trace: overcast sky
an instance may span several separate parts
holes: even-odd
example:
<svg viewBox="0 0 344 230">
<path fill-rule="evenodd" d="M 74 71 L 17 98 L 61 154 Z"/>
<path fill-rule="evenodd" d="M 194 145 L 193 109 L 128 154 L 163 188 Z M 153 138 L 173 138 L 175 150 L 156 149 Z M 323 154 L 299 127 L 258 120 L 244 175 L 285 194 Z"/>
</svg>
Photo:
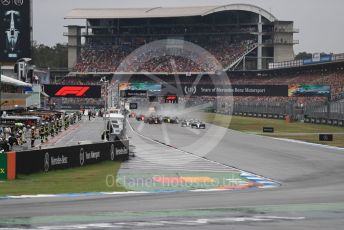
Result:
<svg viewBox="0 0 344 230">
<path fill-rule="evenodd" d="M 344 19 L 343 14 L 344 4 L 344 0 L 249 0 L 237 0 L 235 1 L 229 0 L 134 0 L 33 0 L 33 24 L 34 40 L 47 45 L 53 45 L 57 43 L 66 43 L 66 38 L 62 35 L 66 30 L 65 25 L 72 24 L 79 24 L 84 25 L 85 21 L 73 20 L 65 20 L 64 18 L 71 9 L 78 8 L 116 8 L 139 7 L 176 6 L 221 5 L 235 3 L 245 3 L 254 4 L 268 10 L 280 20 L 291 20 L 295 22 L 295 28 L 300 28 L 300 33 L 295 35 L 295 39 L 300 39 L 300 44 L 295 46 L 295 52 L 305 51 L 310 52 L 323 52 L 344 53 Z"/>
</svg>

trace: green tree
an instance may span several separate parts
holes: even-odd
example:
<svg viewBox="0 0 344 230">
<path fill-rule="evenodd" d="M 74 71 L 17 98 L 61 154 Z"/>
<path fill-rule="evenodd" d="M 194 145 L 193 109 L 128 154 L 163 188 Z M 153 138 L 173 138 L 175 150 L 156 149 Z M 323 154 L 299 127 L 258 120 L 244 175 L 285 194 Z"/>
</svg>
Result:
<svg viewBox="0 0 344 230">
<path fill-rule="evenodd" d="M 36 42 L 34 42 L 32 48 L 32 54 L 33 64 L 34 64 L 39 68 L 67 68 L 68 66 L 68 49 L 66 45 L 60 44 L 59 43 L 52 47 L 47 46 L 43 44 L 39 44 Z"/>
<path fill-rule="evenodd" d="M 312 58 L 312 53 L 303 52 L 301 52 L 299 53 L 295 56 L 296 61 L 297 60 L 303 60 Z"/>
</svg>

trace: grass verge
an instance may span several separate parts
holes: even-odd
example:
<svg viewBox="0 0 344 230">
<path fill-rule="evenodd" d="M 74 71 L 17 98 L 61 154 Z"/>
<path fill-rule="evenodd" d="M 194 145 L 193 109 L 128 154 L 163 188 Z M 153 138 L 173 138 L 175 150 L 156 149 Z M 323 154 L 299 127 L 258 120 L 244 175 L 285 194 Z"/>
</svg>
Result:
<svg viewBox="0 0 344 230">
<path fill-rule="evenodd" d="M 344 147 L 344 128 L 340 127 L 325 125 L 308 124 L 296 122 L 292 123 L 287 123 L 283 120 L 269 119 L 246 117 L 231 116 L 218 114 L 208 113 L 203 114 L 203 118 L 206 122 L 210 123 L 227 128 L 239 131 L 246 132 L 275 137 L 299 140 L 313 143 L 317 143 L 334 146 L 340 147 Z M 319 141 L 318 133 L 334 133 L 334 142 L 323 142 Z M 274 134 L 264 134 L 262 131 L 264 127 L 272 127 L 276 130 Z M 229 125 L 228 127 L 228 119 L 232 119 Z"/>
<path fill-rule="evenodd" d="M 117 177 L 117 173 L 122 163 L 118 162 L 106 161 L 101 163 L 82 167 L 63 170 L 52 171 L 48 173 L 37 173 L 30 175 L 18 175 L 18 180 L 0 183 L 0 196 L 16 195 L 50 194 L 71 193 L 96 192 L 123 192 L 127 190 L 115 183 Z"/>
</svg>

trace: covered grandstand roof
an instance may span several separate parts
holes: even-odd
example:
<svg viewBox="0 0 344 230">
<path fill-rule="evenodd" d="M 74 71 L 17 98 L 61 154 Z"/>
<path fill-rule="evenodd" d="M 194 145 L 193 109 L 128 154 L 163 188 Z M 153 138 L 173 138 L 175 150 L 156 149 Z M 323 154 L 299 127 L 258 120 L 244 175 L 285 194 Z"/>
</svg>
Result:
<svg viewBox="0 0 344 230">
<path fill-rule="evenodd" d="M 4 76 L 6 75 L 1 75 L 1 83 L 4 84 L 11 85 L 19 87 L 32 87 L 32 85 L 18 80 L 10 77 Z"/>
<path fill-rule="evenodd" d="M 212 6 L 181 7 L 166 7 L 144 8 L 119 8 L 95 9 L 97 8 L 89 9 L 74 9 L 64 18 L 69 19 L 118 19 L 141 18 L 160 18 L 177 17 L 200 16 L 204 16 L 218 12 L 238 10 L 251 12 L 253 13 L 260 14 L 267 19 L 272 22 L 278 20 L 275 16 L 270 13 L 262 8 L 254 5 L 248 4 L 228 4 L 230 5 Z"/>
</svg>

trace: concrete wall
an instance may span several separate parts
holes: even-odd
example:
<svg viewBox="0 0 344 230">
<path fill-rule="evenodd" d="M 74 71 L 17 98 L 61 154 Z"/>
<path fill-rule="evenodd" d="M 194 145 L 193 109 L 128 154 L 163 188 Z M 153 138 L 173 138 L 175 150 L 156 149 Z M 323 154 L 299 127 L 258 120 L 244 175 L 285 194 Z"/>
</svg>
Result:
<svg viewBox="0 0 344 230">
<path fill-rule="evenodd" d="M 81 47 L 81 28 L 77 26 L 69 26 L 68 29 L 68 68 L 73 68 L 74 66 L 78 61 L 80 57 Z"/>
<path fill-rule="evenodd" d="M 295 56 L 293 47 L 295 43 L 294 42 L 294 24 L 293 22 L 285 21 L 276 21 L 274 27 L 274 34 L 273 38 L 274 48 L 274 62 L 280 62 L 293 60 Z"/>
<path fill-rule="evenodd" d="M 295 55 L 294 52 L 293 46 L 291 45 L 275 45 L 274 50 L 274 62 L 280 62 L 293 60 Z"/>
</svg>

